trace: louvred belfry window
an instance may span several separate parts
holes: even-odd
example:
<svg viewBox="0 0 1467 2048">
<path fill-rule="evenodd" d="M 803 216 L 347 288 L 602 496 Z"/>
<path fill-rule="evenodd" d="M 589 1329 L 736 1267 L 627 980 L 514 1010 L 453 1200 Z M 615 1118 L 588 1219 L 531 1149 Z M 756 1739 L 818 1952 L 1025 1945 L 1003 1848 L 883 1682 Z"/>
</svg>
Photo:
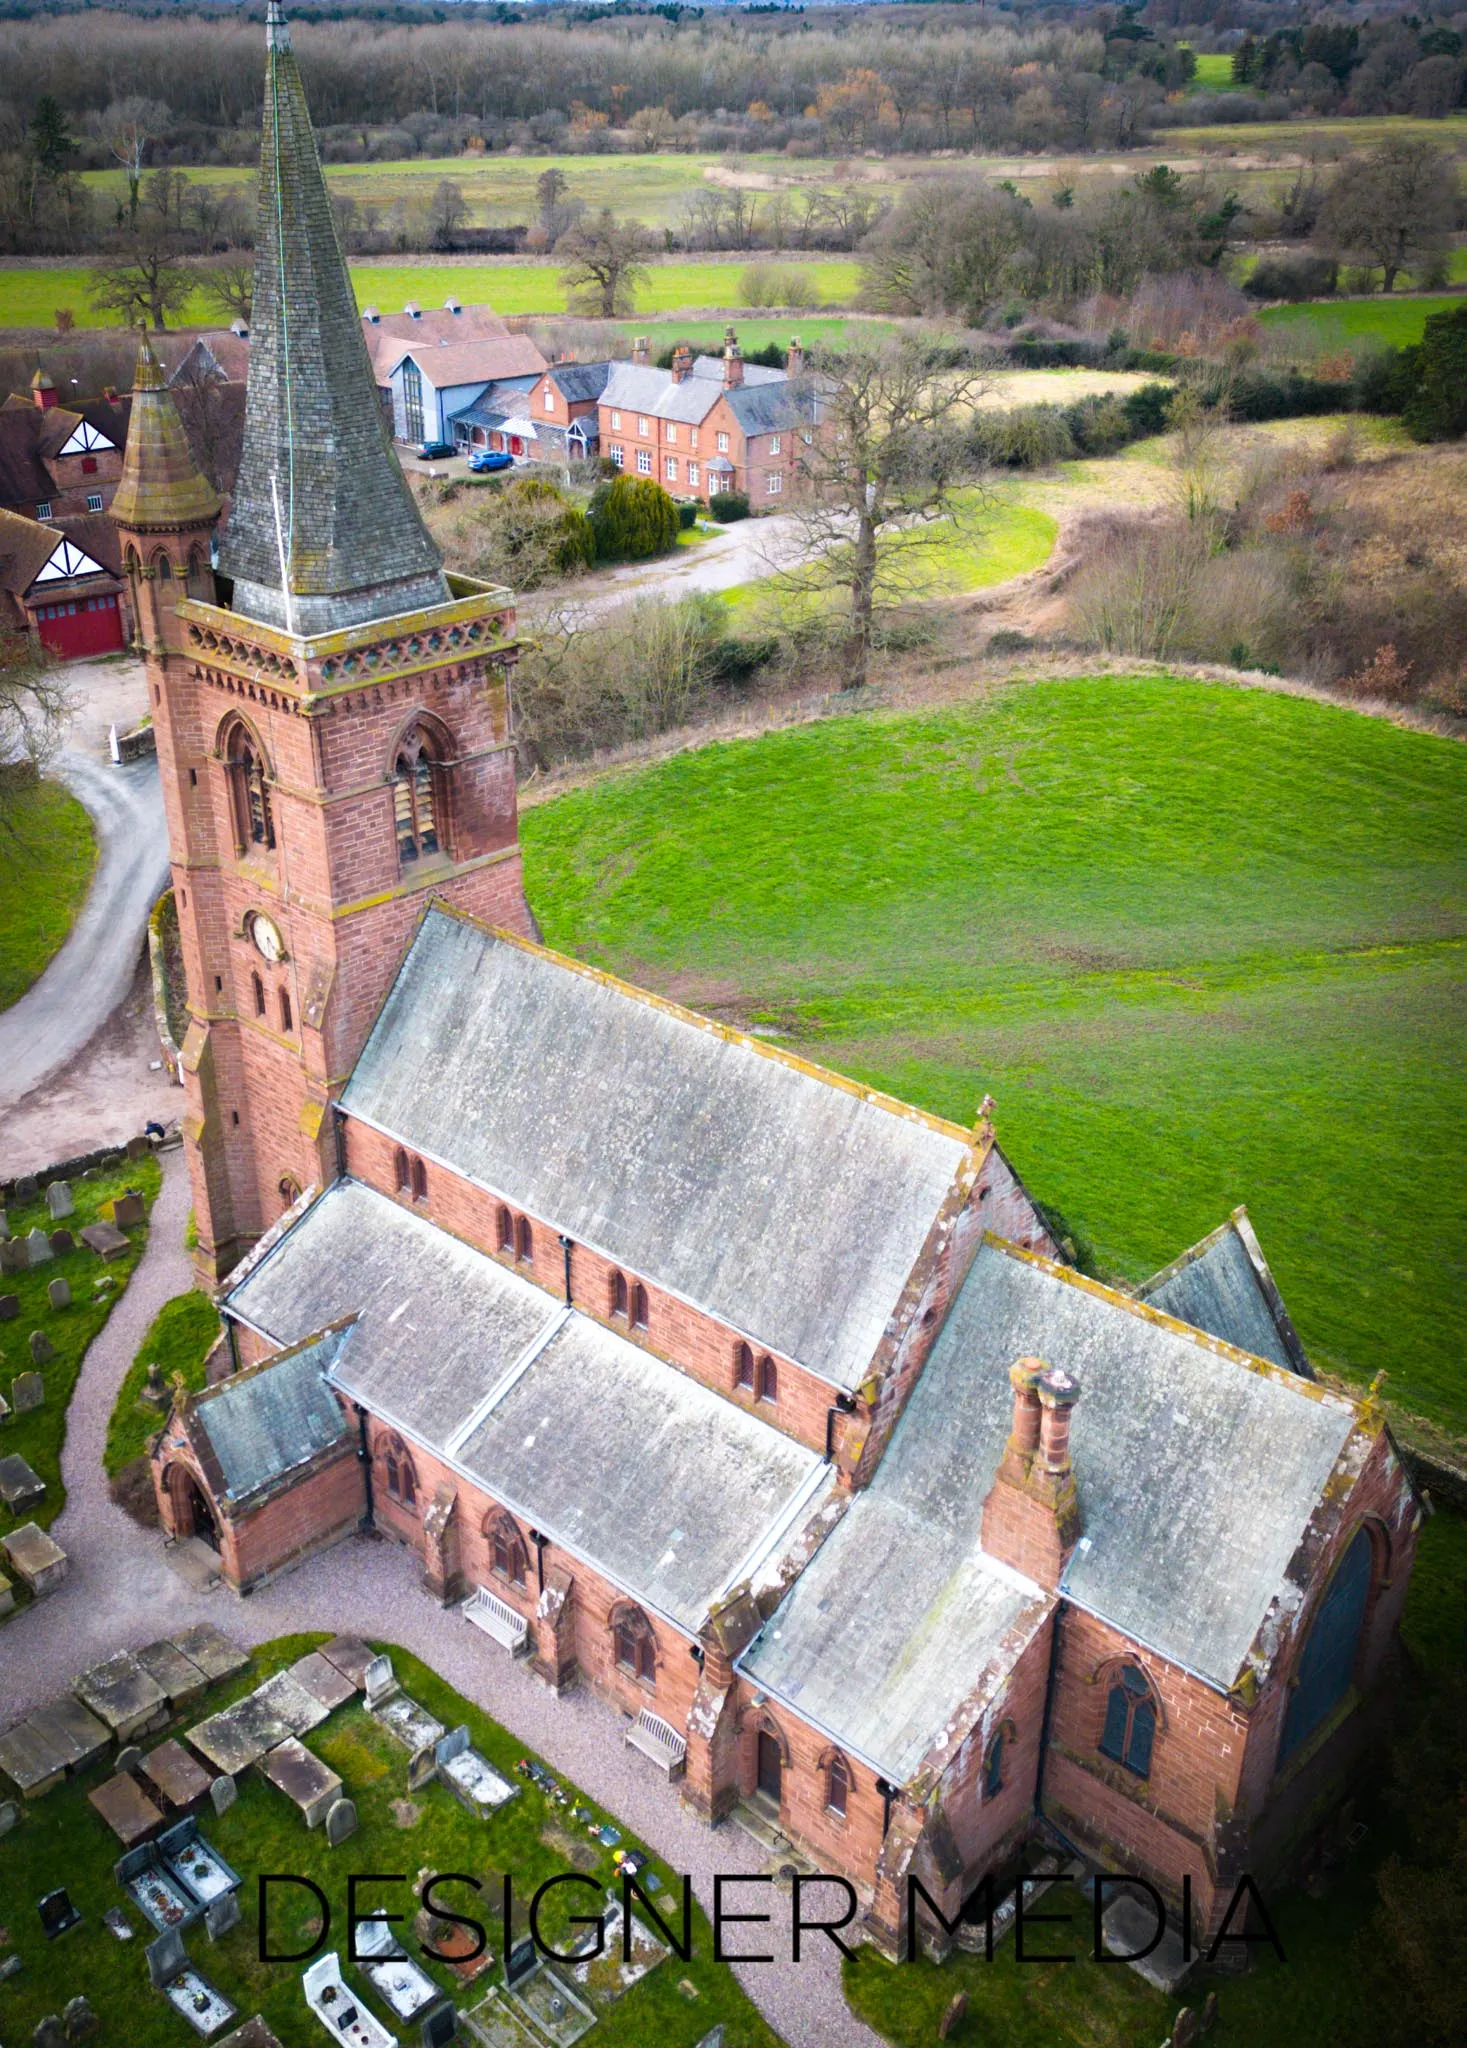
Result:
<svg viewBox="0 0 1467 2048">
<path fill-rule="evenodd" d="M 394 767 L 394 819 L 400 863 L 407 865 L 440 851 L 439 810 L 439 768 L 423 730 L 414 727 L 401 744 Z"/>
<path fill-rule="evenodd" d="M 1108 1693 L 1105 1721 L 1099 1746 L 1102 1753 L 1122 1765 L 1138 1777 L 1145 1778 L 1149 1773 L 1157 1721 L 1156 1708 L 1147 1682 L 1142 1672 L 1134 1666 L 1125 1666 Z"/>
<path fill-rule="evenodd" d="M 262 755 L 251 733 L 244 726 L 237 726 L 230 737 L 226 754 L 237 849 L 242 854 L 255 847 L 270 851 L 275 845 L 272 811 Z"/>
</svg>

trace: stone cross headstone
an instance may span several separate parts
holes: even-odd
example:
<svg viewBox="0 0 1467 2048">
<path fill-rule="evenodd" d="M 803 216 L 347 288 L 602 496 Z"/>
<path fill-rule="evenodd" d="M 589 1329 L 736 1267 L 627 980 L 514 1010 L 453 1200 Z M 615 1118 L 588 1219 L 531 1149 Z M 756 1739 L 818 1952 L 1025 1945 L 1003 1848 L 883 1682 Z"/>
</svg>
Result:
<svg viewBox="0 0 1467 2048">
<path fill-rule="evenodd" d="M 56 2014 L 43 2016 L 34 2029 L 31 2038 L 34 2048 L 66 2048 L 66 2035 L 61 2018 Z"/>
<path fill-rule="evenodd" d="M 16 1802 L 7 1800 L 0 1803 L 0 1838 L 8 1833 L 20 1823 L 20 1808 Z"/>
<path fill-rule="evenodd" d="M 118 1774 L 129 1774 L 135 1771 L 143 1761 L 143 1751 L 136 1745 L 127 1745 L 120 1750 L 116 1759 L 115 1769 Z"/>
<path fill-rule="evenodd" d="M 358 1823 L 357 1812 L 353 1801 L 348 1798 L 338 1798 L 328 1810 L 325 1819 L 325 1830 L 328 1846 L 335 1847 L 355 1833 Z"/>
<path fill-rule="evenodd" d="M 46 1191 L 46 1200 L 49 1213 L 54 1221 L 59 1221 L 74 1212 L 74 1204 L 70 1188 L 65 1180 L 51 1182 Z"/>
<path fill-rule="evenodd" d="M 395 1682 L 391 1658 L 385 1654 L 372 1657 L 366 1668 L 365 1677 L 365 1691 L 366 1703 L 369 1708 L 391 1691 Z"/>
<path fill-rule="evenodd" d="M 17 1415 L 31 1412 L 44 1404 L 45 1393 L 44 1382 L 37 1372 L 27 1372 L 16 1376 L 12 1383 L 11 1405 Z"/>
<path fill-rule="evenodd" d="M 50 1261 L 54 1256 L 47 1233 L 38 1226 L 30 1232 L 25 1240 L 29 1266 L 34 1267 Z"/>
<path fill-rule="evenodd" d="M 72 1296 L 70 1286 L 65 1278 L 59 1277 L 48 1284 L 48 1298 L 51 1308 L 58 1310 L 71 1306 Z"/>
<path fill-rule="evenodd" d="M 90 2039 L 99 2031 L 100 2025 L 99 2017 L 84 1994 L 78 1994 L 69 2001 L 64 2010 L 63 2019 L 66 2041 L 70 2044 L 79 2043 Z"/>
<path fill-rule="evenodd" d="M 967 1994 L 960 1990 L 952 1998 L 945 2009 L 938 2027 L 938 2038 L 944 2040 L 949 2039 L 954 2030 L 966 2016 L 968 2008 Z"/>
<path fill-rule="evenodd" d="M 0 1320 L 8 1320 L 15 1319 L 19 1311 L 19 1297 L 12 1293 L 0 1295 Z"/>
<path fill-rule="evenodd" d="M 222 1893 L 207 1905 L 205 1916 L 205 1926 L 211 1940 L 217 1940 L 238 1926 L 242 1917 L 237 1891 L 231 1890 Z"/>
<path fill-rule="evenodd" d="M 188 1961 L 181 1932 L 175 1928 L 166 1931 L 147 1947 L 146 1954 L 151 1984 L 161 1990 L 187 1966 Z"/>
<path fill-rule="evenodd" d="M 76 1243 L 71 1231 L 65 1228 L 56 1228 L 49 1235 L 49 1243 L 54 1256 L 63 1256 L 75 1250 Z"/>
<path fill-rule="evenodd" d="M 131 1190 L 116 1198 L 114 1205 L 114 1219 L 119 1228 L 140 1223 L 145 1220 L 145 1209 L 143 1199 L 140 1193 Z"/>
<path fill-rule="evenodd" d="M 55 1357 L 54 1349 L 46 1333 L 42 1331 L 33 1331 L 30 1336 L 29 1349 L 33 1363 L 38 1366 L 51 1362 Z"/>
<path fill-rule="evenodd" d="M 209 1791 L 214 1813 L 221 1817 L 234 1804 L 237 1797 L 237 1787 L 233 1776 L 226 1773 L 213 1779 L 209 1787 Z"/>
<path fill-rule="evenodd" d="M 433 1781 L 436 1775 L 437 1763 L 434 1747 L 428 1745 L 414 1753 L 410 1760 L 407 1775 L 407 1789 L 410 1794 L 420 1790 Z"/>
</svg>

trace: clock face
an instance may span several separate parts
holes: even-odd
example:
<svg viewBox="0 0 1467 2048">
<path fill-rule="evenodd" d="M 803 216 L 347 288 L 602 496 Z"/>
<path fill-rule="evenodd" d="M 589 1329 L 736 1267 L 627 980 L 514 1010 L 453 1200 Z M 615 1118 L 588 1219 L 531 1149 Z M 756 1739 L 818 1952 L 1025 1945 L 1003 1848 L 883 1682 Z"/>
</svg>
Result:
<svg viewBox="0 0 1467 2048">
<path fill-rule="evenodd" d="M 253 913 L 249 920 L 249 935 L 258 952 L 269 962 L 276 963 L 283 959 L 285 951 L 283 938 L 278 928 L 270 918 L 261 913 Z"/>
</svg>

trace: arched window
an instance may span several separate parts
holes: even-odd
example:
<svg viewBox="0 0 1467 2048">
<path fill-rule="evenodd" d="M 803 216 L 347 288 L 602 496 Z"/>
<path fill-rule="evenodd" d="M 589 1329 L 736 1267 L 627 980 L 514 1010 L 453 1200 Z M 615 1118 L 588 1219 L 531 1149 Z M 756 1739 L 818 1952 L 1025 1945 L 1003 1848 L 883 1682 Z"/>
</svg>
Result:
<svg viewBox="0 0 1467 2048">
<path fill-rule="evenodd" d="M 993 1799 L 1003 1787 L 1006 1740 L 1006 1731 L 1001 1727 L 993 1736 L 985 1760 L 983 1786 L 984 1799 Z"/>
<path fill-rule="evenodd" d="M 394 1171 L 396 1187 L 399 1193 L 410 1194 L 411 1190 L 410 1168 L 408 1156 L 403 1148 L 399 1147 L 394 1154 Z"/>
<path fill-rule="evenodd" d="M 516 1256 L 522 1262 L 531 1262 L 533 1258 L 533 1231 L 528 1218 L 521 1216 L 516 1224 Z"/>
<path fill-rule="evenodd" d="M 255 1013 L 257 1017 L 263 1017 L 266 1013 L 266 996 L 262 976 L 257 972 L 252 972 L 251 978 Z"/>
<path fill-rule="evenodd" d="M 626 1607 L 617 1611 L 613 1618 L 613 1645 L 616 1664 L 621 1670 L 648 1684 L 654 1684 L 656 1672 L 656 1640 L 650 1622 L 640 1608 Z"/>
<path fill-rule="evenodd" d="M 500 1206 L 497 1213 L 497 1246 L 501 1251 L 510 1252 L 514 1251 L 514 1226 L 510 1210 L 504 1206 Z"/>
<path fill-rule="evenodd" d="M 282 1032 L 289 1034 L 293 1029 L 293 1017 L 291 1001 L 289 993 L 286 989 L 282 988 L 279 993 L 280 1020 Z"/>
<path fill-rule="evenodd" d="M 644 1330 L 648 1329 L 649 1315 L 648 1294 L 641 1283 L 636 1283 L 631 1290 L 630 1319 L 633 1327 Z"/>
<path fill-rule="evenodd" d="M 851 1785 L 851 1769 L 844 1755 L 837 1751 L 830 1754 L 825 1763 L 825 1803 L 827 1810 L 843 1819 L 846 1815 Z"/>
<path fill-rule="evenodd" d="M 1317 1610 L 1295 1672 L 1280 1750 L 1280 1761 L 1287 1757 L 1325 1721 L 1353 1684 L 1372 1575 L 1373 1554 L 1370 1534 L 1362 1526 L 1352 1539 L 1330 1581 Z"/>
<path fill-rule="evenodd" d="M 158 580 L 172 580 L 173 571 L 171 560 L 166 553 L 160 551 L 154 556 L 153 565 Z"/>
<path fill-rule="evenodd" d="M 234 822 L 237 852 L 242 855 L 254 847 L 271 850 L 275 843 L 272 811 L 262 751 L 250 729 L 237 723 L 228 737 L 226 759 Z"/>
<path fill-rule="evenodd" d="M 441 771 L 427 734 L 421 727 L 412 727 L 400 743 L 394 767 L 394 817 L 400 863 L 407 865 L 440 851 L 439 813 Z"/>
<path fill-rule="evenodd" d="M 412 1194 L 415 1201 L 426 1201 L 428 1196 L 428 1188 L 425 1165 L 421 1159 L 414 1157 L 411 1162 L 411 1184 Z"/>
<path fill-rule="evenodd" d="M 609 1291 L 609 1309 L 611 1316 L 627 1319 L 629 1304 L 628 1287 L 625 1275 L 619 1271 L 614 1271 L 611 1276 Z"/>
<path fill-rule="evenodd" d="M 417 1490 L 416 1476 L 410 1455 L 399 1437 L 389 1436 L 383 1445 L 383 1459 L 385 1488 L 388 1498 L 400 1505 L 411 1510 L 416 1508 Z"/>
<path fill-rule="evenodd" d="M 758 1381 L 758 1399 L 772 1403 L 778 1399 L 778 1373 L 774 1360 L 767 1355 L 762 1355 L 759 1362 Z"/>
<path fill-rule="evenodd" d="M 1145 1676 L 1137 1666 L 1128 1665 L 1123 1667 L 1109 1690 L 1104 1724 L 1099 1745 L 1101 1753 L 1119 1763 L 1139 1778 L 1146 1778 L 1149 1773 L 1157 1721 L 1156 1706 Z"/>
<path fill-rule="evenodd" d="M 740 1341 L 735 1350 L 735 1384 L 738 1389 L 753 1391 L 755 1384 L 755 1370 L 754 1355 L 750 1346 Z"/>
<path fill-rule="evenodd" d="M 289 1175 L 282 1177 L 278 1185 L 278 1192 L 281 1199 L 283 1211 L 289 1210 L 300 1198 L 301 1188 L 293 1177 Z"/>
<path fill-rule="evenodd" d="M 487 1531 L 491 1569 L 497 1575 L 517 1587 L 523 1588 L 526 1582 L 526 1551 L 517 1526 L 509 1516 L 502 1513 L 492 1516 Z"/>
</svg>

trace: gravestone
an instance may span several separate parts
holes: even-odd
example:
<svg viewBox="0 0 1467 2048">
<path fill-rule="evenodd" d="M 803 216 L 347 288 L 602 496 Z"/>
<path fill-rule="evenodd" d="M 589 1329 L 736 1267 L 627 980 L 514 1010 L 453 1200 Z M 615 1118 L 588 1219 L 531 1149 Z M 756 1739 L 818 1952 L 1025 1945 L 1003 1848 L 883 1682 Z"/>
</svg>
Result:
<svg viewBox="0 0 1467 2048">
<path fill-rule="evenodd" d="M 60 1886 L 38 1900 L 37 1909 L 43 1931 L 49 1941 L 81 1922 L 82 1915 L 70 1899 L 66 1888 Z"/>
<path fill-rule="evenodd" d="M 55 1256 L 61 1256 L 75 1251 L 76 1243 L 70 1230 L 58 1227 L 49 1234 L 49 1241 L 52 1252 Z"/>
<path fill-rule="evenodd" d="M 21 1454 L 11 1454 L 0 1459 L 0 1501 L 13 1513 L 24 1512 L 39 1503 L 45 1493 L 45 1483 Z"/>
<path fill-rule="evenodd" d="M 429 1746 L 416 1751 L 409 1762 L 407 1777 L 407 1789 L 410 1794 L 419 1791 L 435 1780 L 437 1772 L 437 1760 L 434 1748 Z"/>
<path fill-rule="evenodd" d="M 35 1331 L 30 1335 L 29 1348 L 33 1363 L 39 1366 L 51 1362 L 55 1357 L 54 1348 L 45 1332 Z"/>
<path fill-rule="evenodd" d="M 163 1377 L 161 1366 L 155 1362 L 149 1364 L 146 1371 L 145 1383 L 142 1393 L 142 1399 L 152 1405 L 161 1406 L 166 1403 L 169 1395 L 169 1389 Z"/>
<path fill-rule="evenodd" d="M 26 1240 L 22 1238 L 11 1238 L 0 1242 L 0 1270 L 11 1273 L 25 1270 L 30 1266 Z"/>
<path fill-rule="evenodd" d="M 234 1777 L 226 1773 L 214 1778 L 209 1786 L 209 1795 L 216 1816 L 223 1816 L 235 1802 L 237 1797 L 237 1787 Z"/>
<path fill-rule="evenodd" d="M 945 2009 L 938 2027 L 938 2039 L 945 2040 L 949 2038 L 968 2013 L 968 2000 L 965 1992 L 959 1991 L 952 1998 Z"/>
<path fill-rule="evenodd" d="M 221 1894 L 208 1904 L 205 1915 L 205 1926 L 211 1940 L 217 1940 L 240 1925 L 241 1912 L 237 1890 L 231 1889 Z"/>
<path fill-rule="evenodd" d="M 136 1745 L 126 1745 L 119 1752 L 116 1760 L 115 1769 L 118 1774 L 131 1773 L 137 1769 L 143 1760 L 143 1751 Z"/>
<path fill-rule="evenodd" d="M 67 2003 L 63 2015 L 65 2038 L 68 2043 L 78 2043 L 91 2039 L 100 2029 L 100 2019 L 85 1995 L 78 1994 Z"/>
<path fill-rule="evenodd" d="M 8 1833 L 20 1823 L 20 1808 L 16 1802 L 8 1800 L 0 1803 L 0 1838 Z"/>
<path fill-rule="evenodd" d="M 1192 2048 L 1198 2037 L 1198 2014 L 1192 2007 L 1183 2007 L 1177 2013 L 1170 2036 L 1171 2048 Z"/>
<path fill-rule="evenodd" d="M 395 1680 L 391 1658 L 385 1654 L 372 1657 L 366 1668 L 365 1677 L 365 1691 L 366 1703 L 369 1708 L 376 1704 L 394 1688 Z"/>
<path fill-rule="evenodd" d="M 36 1200 L 39 1191 L 37 1181 L 34 1175 L 21 1175 L 15 1181 L 15 1198 L 20 1206 Z"/>
<path fill-rule="evenodd" d="M 188 1960 L 180 1929 L 172 1928 L 162 1934 L 147 1947 L 146 1954 L 151 1984 L 158 1989 L 163 1989 L 188 1966 Z"/>
<path fill-rule="evenodd" d="M 0 1295 L 0 1320 L 12 1320 L 19 1314 L 19 1298 L 14 1294 Z"/>
<path fill-rule="evenodd" d="M 46 1201 L 49 1212 L 53 1220 L 58 1222 L 74 1212 L 74 1204 L 70 1188 L 65 1180 L 51 1182 L 46 1191 Z"/>
<path fill-rule="evenodd" d="M 696 2048 L 723 2048 L 724 2036 L 724 2027 L 721 2022 L 708 2033 L 696 2044 Z"/>
<path fill-rule="evenodd" d="M 337 1846 L 355 1833 L 358 1823 L 357 1812 L 353 1801 L 348 1798 L 340 1798 L 328 1809 L 325 1819 L 325 1829 L 328 1846 Z"/>
<path fill-rule="evenodd" d="M 142 1195 L 136 1191 L 130 1190 L 117 1198 L 114 1204 L 114 1221 L 120 1227 L 141 1224 L 145 1219 L 145 1207 Z"/>
<path fill-rule="evenodd" d="M 9 1239 L 10 1233 L 8 1215 L 4 1207 L 0 1205 L 0 1240 Z"/>
<path fill-rule="evenodd" d="M 430 2012 L 421 2024 L 419 2048 L 446 2048 L 459 2037 L 457 2013 L 453 2007 L 445 2004 Z"/>
<path fill-rule="evenodd" d="M 54 1257 L 47 1232 L 36 1226 L 28 1235 L 25 1241 L 28 1263 L 33 1268 L 49 1261 Z"/>
<path fill-rule="evenodd" d="M 126 1155 L 131 1160 L 136 1160 L 148 1154 L 150 1148 L 148 1138 L 142 1134 L 137 1134 L 129 1138 L 126 1143 Z"/>
<path fill-rule="evenodd" d="M 18 1953 L 14 1953 L 0 1964 L 0 1981 L 4 1981 L 14 1977 L 19 1974 L 22 1967 L 22 1956 Z"/>
<path fill-rule="evenodd" d="M 82 1242 L 104 1260 L 119 1256 L 130 1248 L 127 1236 L 113 1224 L 104 1220 L 83 1227 L 80 1234 Z"/>
<path fill-rule="evenodd" d="M 17 1375 L 12 1382 L 11 1406 L 17 1415 L 31 1412 L 44 1404 L 45 1392 L 44 1383 L 39 1373 L 31 1371 Z"/>
<path fill-rule="evenodd" d="M 71 1305 L 72 1297 L 70 1286 L 65 1278 L 59 1277 L 48 1284 L 48 1299 L 51 1307 L 56 1310 L 65 1309 Z"/>
<path fill-rule="evenodd" d="M 34 2048 L 66 2048 L 66 2036 L 62 2020 L 57 2014 L 43 2016 L 34 2029 L 31 2038 Z"/>
<path fill-rule="evenodd" d="M 1217 2012 L 1217 1996 L 1215 1992 L 1209 1992 L 1204 2002 L 1201 2015 L 1201 2030 L 1203 2034 L 1208 2033 L 1216 2022 Z"/>
</svg>

